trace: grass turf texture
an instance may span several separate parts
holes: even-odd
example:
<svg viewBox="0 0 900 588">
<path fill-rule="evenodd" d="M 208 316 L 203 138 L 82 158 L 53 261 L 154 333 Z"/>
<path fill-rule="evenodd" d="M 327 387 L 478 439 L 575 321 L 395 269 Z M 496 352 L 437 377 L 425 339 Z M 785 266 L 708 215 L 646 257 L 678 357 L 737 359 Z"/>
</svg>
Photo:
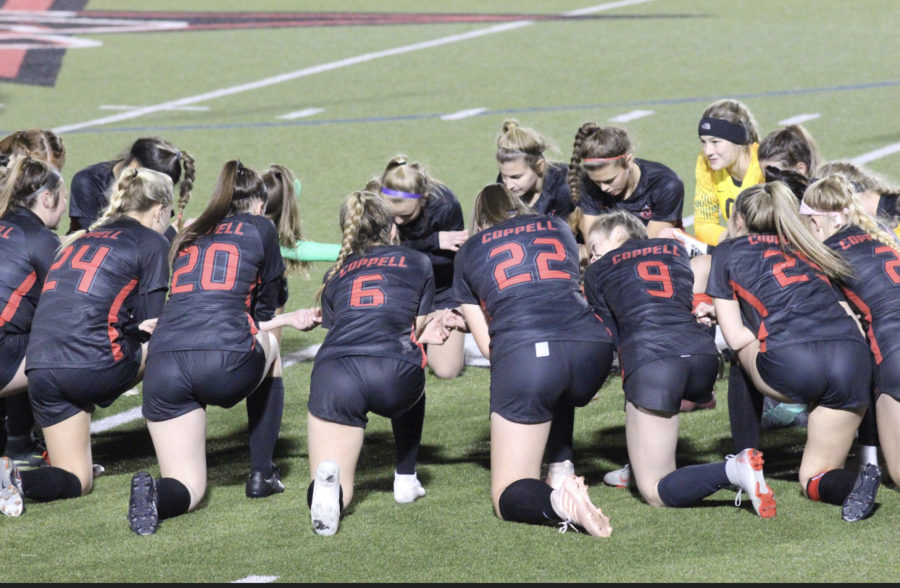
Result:
<svg viewBox="0 0 900 588">
<path fill-rule="evenodd" d="M 412 505 L 395 505 L 392 496 L 393 447 L 388 421 L 373 416 L 366 436 L 354 503 L 334 538 L 313 535 L 305 502 L 307 479 L 305 408 L 311 362 L 287 367 L 285 417 L 277 458 L 288 492 L 259 501 L 243 497 L 248 458 L 244 409 L 209 409 L 209 494 L 199 511 L 165 523 L 154 537 L 133 536 L 125 521 L 130 475 L 141 468 L 157 473 L 147 429 L 139 421 L 94 436 L 95 461 L 108 468 L 91 495 L 79 500 L 29 505 L 23 518 L 0 520 L 9 582 L 142 581 L 221 582 L 267 574 L 288 582 L 349 581 L 421 582 L 676 581 L 897 581 L 900 561 L 890 549 L 900 522 L 900 494 L 892 484 L 881 489 L 875 515 L 859 524 L 842 523 L 838 508 L 802 499 L 795 473 L 804 441 L 803 430 L 766 431 L 762 436 L 767 476 L 778 500 L 778 517 L 766 522 L 755 516 L 747 498 L 740 510 L 732 507 L 733 493 L 722 490 L 694 509 L 652 509 L 628 491 L 602 487 L 601 475 L 625 462 L 621 382 L 612 377 L 596 400 L 576 414 L 577 467 L 615 528 L 609 540 L 496 520 L 489 498 L 488 371 L 474 367 L 452 382 L 428 378 L 428 407 L 419 472 L 429 495 Z M 809 112 L 822 115 L 805 123 L 827 159 L 855 157 L 897 142 L 898 6 L 890 1 L 761 2 L 659 1 L 620 7 L 580 21 L 553 21 L 300 78 L 286 83 L 200 103 L 209 111 L 167 111 L 63 134 L 68 150 L 65 179 L 88 164 L 109 159 L 141 135 L 161 135 L 196 156 L 198 175 L 188 215 L 200 212 L 225 160 L 236 157 L 259 170 L 276 161 L 293 169 L 303 182 L 301 207 L 307 239 L 338 241 L 337 210 L 345 195 L 382 171 L 387 159 L 400 152 L 422 162 L 459 195 L 467 218 L 476 192 L 495 178 L 494 147 L 503 119 L 513 117 L 553 138 L 560 150 L 547 156 L 567 162 L 576 128 L 589 119 L 606 125 L 612 116 L 640 109 L 655 113 L 620 125 L 630 132 L 637 156 L 669 164 L 686 183 L 685 216 L 692 214 L 693 166 L 699 148 L 695 126 L 704 107 L 719 97 L 738 97 L 752 109 L 764 136 L 786 118 Z M 102 48 L 68 50 L 55 88 L 0 84 L 0 134 L 27 127 L 58 127 L 109 116 L 100 104 L 153 105 L 372 52 L 486 28 L 492 24 L 466 23 L 102 35 Z M 715 462 L 731 451 L 724 381 L 718 384 L 718 409 L 684 416 L 678 464 Z M 516 13 L 560 13 L 590 5 L 576 2 L 390 2 L 379 4 L 380 11 Z M 365 2 L 208 2 L 190 2 L 191 10 L 371 11 Z M 289 310 L 309 305 L 327 265 L 319 262 L 308 279 L 291 278 Z M 90 1 L 88 10 L 186 10 L 183 2 Z M 322 340 L 325 331 L 286 332 L 282 351 L 286 355 Z M 870 162 L 869 168 L 893 178 L 900 178 L 900 157 L 895 154 Z M 311 107 L 326 109 L 314 117 L 287 122 L 278 116 Z M 457 121 L 440 120 L 442 114 L 484 107 L 484 114 Z M 138 397 L 124 397 L 94 419 L 137 406 Z"/>
</svg>

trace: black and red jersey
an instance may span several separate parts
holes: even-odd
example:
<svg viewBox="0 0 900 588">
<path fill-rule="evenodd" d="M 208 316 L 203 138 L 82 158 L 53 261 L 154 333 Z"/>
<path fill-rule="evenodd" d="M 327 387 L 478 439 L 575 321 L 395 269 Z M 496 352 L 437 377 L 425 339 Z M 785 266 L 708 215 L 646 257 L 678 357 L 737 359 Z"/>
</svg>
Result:
<svg viewBox="0 0 900 588">
<path fill-rule="evenodd" d="M 480 304 L 489 316 L 492 360 L 521 345 L 550 340 L 612 342 L 611 332 L 589 307 L 580 286 L 579 254 L 574 235 L 563 218 L 529 214 L 512 218 L 470 237 L 458 251 L 455 264 L 453 295 L 458 304 Z"/>
<path fill-rule="evenodd" d="M 565 219 L 574 211 L 575 205 L 571 196 L 571 190 L 567 180 L 568 167 L 566 163 L 546 161 L 541 192 L 537 199 L 530 207 L 534 213 L 550 216 L 559 216 Z M 502 183 L 502 175 L 498 173 L 496 183 Z"/>
<path fill-rule="evenodd" d="M 627 210 L 638 217 L 645 225 L 651 221 L 671 222 L 678 226 L 682 226 L 682 212 L 684 197 L 684 184 L 674 171 L 661 163 L 634 158 L 641 172 L 641 176 L 631 196 L 626 199 L 607 193 L 594 183 L 583 172 L 581 179 L 581 195 L 578 205 L 586 215 L 598 215 L 610 210 L 619 209 Z"/>
<path fill-rule="evenodd" d="M 585 293 L 590 304 L 599 314 L 607 307 L 614 318 L 618 331 L 619 361 L 626 377 L 642 364 L 661 358 L 688 355 L 717 355 L 714 338 L 710 330 L 697 322 L 692 312 L 694 278 L 688 253 L 680 243 L 673 239 L 633 239 L 611 251 L 590 265 L 586 271 L 584 282 Z"/>
<path fill-rule="evenodd" d="M 863 319 L 869 343 L 876 360 L 880 364 L 883 358 L 900 348 L 900 253 L 895 249 L 875 240 L 858 226 L 851 225 L 831 236 L 825 243 L 845 258 L 851 264 L 854 273 L 841 287 L 849 303 Z"/>
<path fill-rule="evenodd" d="M 133 354 L 140 343 L 139 339 L 129 334 L 143 319 L 157 317 L 164 301 L 168 278 L 168 242 L 163 236 L 128 216 L 85 234 L 61 251 L 49 269 L 34 317 L 26 359 L 27 368 L 60 368 L 108 367 Z"/>
<path fill-rule="evenodd" d="M 81 227 L 85 229 L 96 221 L 109 202 L 109 194 L 115 177 L 112 171 L 117 161 L 107 161 L 91 165 L 78 171 L 72 178 L 70 190 L 69 217 L 77 218 Z"/>
<path fill-rule="evenodd" d="M 13 208 L 0 221 L 0 335 L 29 333 L 32 320 L 46 276 L 60 242 L 56 234 L 47 227 L 36 214 L 26 208 Z"/>
<path fill-rule="evenodd" d="M 822 272 L 803 256 L 783 248 L 778 235 L 754 234 L 723 241 L 713 251 L 706 293 L 714 298 L 739 300 L 744 324 L 756 334 L 762 352 L 783 345 L 825 340 L 862 338 L 856 323 L 839 304 L 843 297 Z"/>
<path fill-rule="evenodd" d="M 400 244 L 425 254 L 431 260 L 435 283 L 435 301 L 439 308 L 449 307 L 453 275 L 454 251 L 441 249 L 439 243 L 439 231 L 460 231 L 465 229 L 462 207 L 453 192 L 445 185 L 435 182 L 431 187 L 420 214 L 410 222 L 398 226 Z"/>
<path fill-rule="evenodd" d="M 365 255 L 349 255 L 334 276 L 327 281 L 321 296 L 322 326 L 329 330 L 316 356 L 317 362 L 338 357 L 357 355 L 387 357 L 408 361 L 424 367 L 426 361 L 424 350 L 415 338 L 415 318 L 429 314 L 434 308 L 434 275 L 428 256 L 403 246 L 374 246 Z"/>
<path fill-rule="evenodd" d="M 274 223 L 266 217 L 249 213 L 239 213 L 221 220 L 212 232 L 200 237 L 179 252 L 173 263 L 169 296 L 150 342 L 149 353 L 166 351 L 199 350 L 247 351 L 253 347 L 259 322 L 272 319 L 283 294 L 284 265 Z"/>
</svg>

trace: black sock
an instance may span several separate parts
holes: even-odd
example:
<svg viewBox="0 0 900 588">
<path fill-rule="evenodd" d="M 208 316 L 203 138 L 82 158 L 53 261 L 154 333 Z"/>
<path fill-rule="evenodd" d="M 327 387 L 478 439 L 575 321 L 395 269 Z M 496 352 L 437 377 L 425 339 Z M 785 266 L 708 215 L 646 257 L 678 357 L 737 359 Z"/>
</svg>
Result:
<svg viewBox="0 0 900 588">
<path fill-rule="evenodd" d="M 157 509 L 159 520 L 175 517 L 187 513 L 190 506 L 191 498 L 188 488 L 182 483 L 176 479 L 172 478 L 161 478 L 156 481 L 157 497 Z"/>
<path fill-rule="evenodd" d="M 545 451 L 546 461 L 550 463 L 556 463 L 568 460 L 572 461 L 574 456 L 573 443 L 573 438 L 575 407 L 570 401 L 555 407 Z"/>
<path fill-rule="evenodd" d="M 34 419 L 29 397 L 27 391 L 7 397 L 7 417 L 6 428 L 8 436 L 9 447 L 16 451 L 28 449 L 34 443 L 32 433 L 34 426 Z M 26 445 L 21 447 L 13 447 L 13 438 L 23 439 Z"/>
<path fill-rule="evenodd" d="M 311 508 L 312 499 L 314 490 L 314 481 L 309 484 L 308 488 L 307 497 L 307 505 Z M 342 511 L 343 509 L 343 493 L 342 486 L 339 490 L 339 504 Z"/>
<path fill-rule="evenodd" d="M 657 485 L 657 491 L 664 504 L 671 507 L 683 507 L 692 506 L 704 498 L 731 484 L 726 473 L 725 462 L 688 466 L 680 468 L 662 478 Z"/>
<path fill-rule="evenodd" d="M 499 510 L 503 520 L 533 524 L 542 524 L 561 520 L 554 510 L 550 498 L 553 489 L 541 480 L 533 479 L 521 479 L 512 483 L 504 490 L 499 499 Z"/>
<path fill-rule="evenodd" d="M 396 472 L 403 475 L 410 475 L 416 473 L 416 465 L 421 444 L 421 440 L 424 423 L 426 398 L 424 392 L 420 399 L 411 408 L 397 416 L 391 418 L 392 429 L 395 442 L 396 462 Z"/>
<path fill-rule="evenodd" d="M 728 384 L 728 398 L 729 418 L 730 422 L 735 454 L 740 453 L 743 449 L 759 447 L 759 438 L 763 401 L 763 395 L 758 392 L 750 379 L 741 368 L 737 362 L 733 362 L 730 368 Z"/>
<path fill-rule="evenodd" d="M 81 497 L 82 487 L 77 475 L 60 468 L 49 466 L 20 472 L 22 483 L 22 490 L 27 498 L 39 501 L 51 501 L 55 500 Z"/>
<path fill-rule="evenodd" d="M 283 379 L 279 377 L 266 377 L 259 386 L 246 400 L 246 407 L 248 419 L 250 458 L 250 465 L 251 471 L 261 471 L 266 478 L 271 474 L 274 467 L 273 462 L 275 447 L 279 436 L 284 405 L 284 392 Z"/>
<path fill-rule="evenodd" d="M 807 485 L 807 495 L 812 499 L 831 504 L 842 505 L 844 501 L 851 491 L 857 477 L 857 474 L 848 470 L 840 469 L 834 469 L 814 477 L 810 479 Z"/>
</svg>

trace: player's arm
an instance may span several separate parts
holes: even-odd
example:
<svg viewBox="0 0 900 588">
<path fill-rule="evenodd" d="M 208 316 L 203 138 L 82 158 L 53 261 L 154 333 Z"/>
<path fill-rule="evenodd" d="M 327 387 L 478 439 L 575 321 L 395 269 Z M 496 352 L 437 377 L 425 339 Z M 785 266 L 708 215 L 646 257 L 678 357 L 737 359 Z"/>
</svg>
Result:
<svg viewBox="0 0 900 588">
<path fill-rule="evenodd" d="M 490 360 L 490 340 L 488 323 L 483 311 L 479 305 L 471 304 L 462 304 L 460 307 L 466 324 L 484 358 Z"/>
<path fill-rule="evenodd" d="M 757 340 L 755 334 L 742 323 L 739 301 L 719 298 L 713 298 L 713 303 L 719 327 L 726 342 L 731 349 L 736 352 Z"/>
</svg>

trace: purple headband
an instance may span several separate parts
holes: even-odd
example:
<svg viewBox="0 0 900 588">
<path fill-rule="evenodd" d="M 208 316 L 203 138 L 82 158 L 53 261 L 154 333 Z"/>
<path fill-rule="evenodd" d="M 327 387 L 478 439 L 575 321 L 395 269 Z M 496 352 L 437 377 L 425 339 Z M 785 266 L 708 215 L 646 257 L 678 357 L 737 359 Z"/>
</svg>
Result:
<svg viewBox="0 0 900 588">
<path fill-rule="evenodd" d="M 412 199 L 421 199 L 422 195 L 415 193 L 406 192 L 397 190 L 389 189 L 391 188 L 382 187 L 380 190 L 382 194 L 394 197 Z"/>
<path fill-rule="evenodd" d="M 708 135 L 723 139 L 739 145 L 745 145 L 750 143 L 750 139 L 748 131 L 743 125 L 732 123 L 726 120 L 708 117 L 703 117 L 700 121 L 698 128 L 698 134 L 701 136 Z"/>
</svg>

